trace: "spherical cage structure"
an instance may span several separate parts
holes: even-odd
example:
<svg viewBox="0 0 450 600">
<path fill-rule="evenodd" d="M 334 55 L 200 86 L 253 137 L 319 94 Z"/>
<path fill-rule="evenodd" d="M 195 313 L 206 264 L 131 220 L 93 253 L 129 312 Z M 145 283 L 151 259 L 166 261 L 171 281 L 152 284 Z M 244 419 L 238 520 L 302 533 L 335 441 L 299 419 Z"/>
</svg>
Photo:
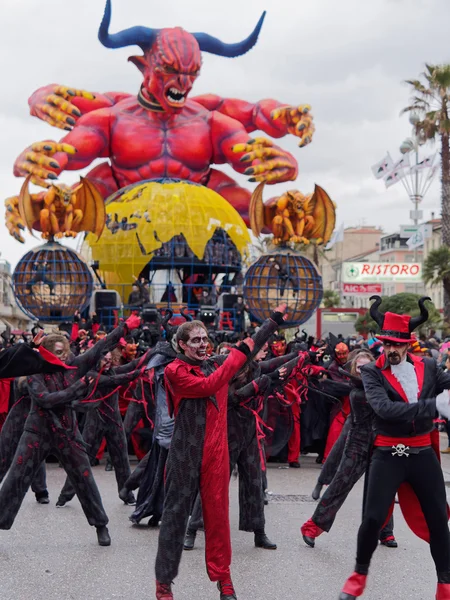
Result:
<svg viewBox="0 0 450 600">
<path fill-rule="evenodd" d="M 93 290 L 93 278 L 90 270 L 82 258 L 74 251 L 56 242 L 49 242 L 26 253 L 18 263 L 14 271 L 12 279 L 15 297 L 22 308 L 28 315 L 43 322 L 56 322 L 73 318 L 74 312 L 84 310 L 88 304 Z"/>
<path fill-rule="evenodd" d="M 322 278 L 313 262 L 304 256 L 290 253 L 277 253 L 262 256 L 247 269 L 244 284 L 244 298 L 252 314 L 262 321 L 270 316 L 274 308 L 283 303 L 287 304 L 288 319 L 285 323 L 285 327 L 296 326 L 300 325 L 308 320 L 319 306 L 322 300 L 323 294 Z"/>
</svg>

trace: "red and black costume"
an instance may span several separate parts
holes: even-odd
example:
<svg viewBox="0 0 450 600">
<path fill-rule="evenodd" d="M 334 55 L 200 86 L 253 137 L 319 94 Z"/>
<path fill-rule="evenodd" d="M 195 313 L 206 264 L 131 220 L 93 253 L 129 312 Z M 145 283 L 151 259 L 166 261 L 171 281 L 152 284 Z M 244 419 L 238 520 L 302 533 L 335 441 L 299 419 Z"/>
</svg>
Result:
<svg viewBox="0 0 450 600">
<path fill-rule="evenodd" d="M 330 453 L 334 445 L 338 440 L 350 412 L 350 403 L 348 395 L 343 395 L 340 404 L 335 404 L 332 408 L 330 414 L 330 424 L 324 454 L 325 461 Z M 346 381 L 345 377 L 341 374 L 340 369 L 347 363 L 349 352 L 348 346 L 343 342 L 339 342 L 336 337 L 330 334 L 330 345 L 332 353 L 334 357 L 332 361 L 327 367 L 329 375 L 333 381 L 340 382 Z"/>
<path fill-rule="evenodd" d="M 367 399 L 375 414 L 374 426 L 375 434 L 374 448 L 369 469 L 363 519 L 358 535 L 356 564 L 355 571 L 346 582 L 339 600 L 353 600 L 363 594 L 371 559 L 378 542 L 378 533 L 389 517 L 397 491 L 402 510 L 408 523 L 414 532 L 428 541 L 437 572 L 437 600 L 450 600 L 450 540 L 445 485 L 439 459 L 439 447 L 434 442 L 437 433 L 433 421 L 437 414 L 437 395 L 450 387 L 450 375 L 440 370 L 433 359 L 421 358 L 408 354 L 405 360 L 398 364 L 391 364 L 384 355 L 361 369 L 363 383 Z M 420 300 L 421 316 L 413 318 L 388 312 L 383 315 L 377 310 L 382 298 L 374 297 L 376 301 L 371 306 L 371 315 L 380 325 L 381 333 L 378 337 L 384 342 L 404 344 L 412 341 L 411 332 L 428 319 L 428 313 L 424 305 L 425 298 Z"/>
<path fill-rule="evenodd" d="M 12 463 L 20 439 L 24 431 L 24 427 L 31 408 L 31 399 L 28 392 L 26 376 L 14 380 L 13 393 L 13 397 L 14 403 L 9 412 L 0 434 L 0 483 L 2 482 Z M 46 483 L 46 473 L 45 462 L 42 462 L 31 484 L 32 491 L 34 492 L 38 502 L 45 504 L 49 502 L 48 498 L 49 496 Z"/>
<path fill-rule="evenodd" d="M 199 363 L 192 361 L 181 355 L 165 368 L 166 387 L 170 413 L 175 415 L 175 424 L 166 469 L 165 499 L 155 568 L 157 581 L 165 586 L 170 585 L 177 575 L 183 549 L 184 538 L 192 504 L 196 494 L 200 490 L 205 528 L 206 564 L 208 575 L 212 581 L 230 582 L 231 547 L 229 517 L 229 457 L 227 435 L 228 386 L 230 381 L 247 360 L 248 347 L 244 343 L 238 348 L 232 348 L 228 356 L 214 356 Z M 263 343 L 260 330 L 254 335 L 255 346 L 254 353 L 258 351 Z M 231 584 L 229 595 L 222 587 L 221 597 L 229 599 L 236 598 Z M 274 319 L 282 321 L 282 313 L 274 313 Z M 168 594 L 160 598 L 172 598 Z"/>
<path fill-rule="evenodd" d="M 367 402 L 361 379 L 353 378 L 351 387 L 342 383 L 334 383 L 335 386 L 341 386 L 341 395 L 346 395 L 350 392 L 351 413 L 346 422 L 338 440 L 334 445 L 323 467 L 322 471 L 326 469 L 329 480 L 323 481 L 321 474 L 313 494 L 313 499 L 318 499 L 322 485 L 328 485 L 313 514 L 301 527 L 301 533 L 306 544 L 311 547 L 315 547 L 315 539 L 324 532 L 329 532 L 340 509 L 353 487 L 365 472 L 367 467 L 374 440 L 374 435 L 372 425 L 374 411 Z M 385 544 L 395 541 L 393 535 L 393 517 L 379 534 L 379 539 Z"/>
<path fill-rule="evenodd" d="M 259 362 L 252 361 L 231 381 L 228 392 L 228 442 L 230 469 L 230 475 L 237 465 L 239 477 L 239 530 L 255 533 L 255 546 L 267 549 L 276 549 L 276 545 L 269 540 L 265 533 L 263 470 L 265 463 L 264 451 L 262 443 L 261 419 L 264 407 L 264 397 L 278 377 L 277 369 L 285 365 L 290 373 L 299 360 L 297 353 L 286 355 Z M 197 531 L 203 527 L 201 499 L 197 496 L 190 520 L 185 542 L 185 549 L 189 550 L 193 548 Z M 273 320 L 269 319 L 263 323 L 258 333 L 262 342 L 270 337 L 277 325 Z"/>
<path fill-rule="evenodd" d="M 145 365 L 150 351 L 144 356 L 121 366 L 111 368 L 105 371 L 88 373 L 96 380 L 96 391 L 83 407 L 88 410 L 84 424 L 82 436 L 84 441 L 87 446 L 91 459 L 95 458 L 104 438 L 106 439 L 110 460 L 113 465 L 119 492 L 131 474 L 128 452 L 128 447 L 121 415 L 119 408 L 119 388 L 128 385 L 140 376 L 140 366 Z M 74 498 L 76 491 L 68 476 L 59 496 L 57 505 L 62 506 Z M 125 503 L 134 504 L 134 497 L 133 493 L 124 499 Z M 93 404 L 97 399 L 100 404 Z"/>
<path fill-rule="evenodd" d="M 100 545 L 109 545 L 110 541 L 106 528 L 108 518 L 104 510 L 98 488 L 94 480 L 84 441 L 80 434 L 74 408 L 77 400 L 83 399 L 88 393 L 88 387 L 84 379 L 87 372 L 95 366 L 104 352 L 115 347 L 127 328 L 125 324 L 117 328 L 87 352 L 76 357 L 69 358 L 67 364 L 62 362 L 54 355 L 44 348 L 40 348 L 41 353 L 47 361 L 59 367 L 60 372 L 43 375 L 34 375 L 28 378 L 28 390 L 32 402 L 30 411 L 14 457 L 13 463 L 0 491 L 0 529 L 10 529 L 20 508 L 24 497 L 41 464 L 50 453 L 57 456 L 71 479 L 89 524 L 96 527 Z"/>
</svg>

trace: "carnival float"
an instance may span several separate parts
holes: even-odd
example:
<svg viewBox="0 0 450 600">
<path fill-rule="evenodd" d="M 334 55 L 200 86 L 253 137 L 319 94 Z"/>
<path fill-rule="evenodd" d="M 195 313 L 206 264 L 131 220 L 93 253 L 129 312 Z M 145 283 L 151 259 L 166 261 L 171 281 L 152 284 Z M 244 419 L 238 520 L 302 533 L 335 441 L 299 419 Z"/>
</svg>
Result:
<svg viewBox="0 0 450 600">
<path fill-rule="evenodd" d="M 335 204 L 319 185 L 310 196 L 294 190 L 264 201 L 264 187 L 297 180 L 298 160 L 272 140 L 289 135 L 297 137 L 301 148 L 311 143 L 314 127 L 309 104 L 294 106 L 270 99 L 254 103 L 207 94 L 191 97 L 192 88 L 201 71 L 202 51 L 230 59 L 244 55 L 256 45 L 265 17 L 264 12 L 248 38 L 229 44 L 207 33 L 189 33 L 180 27 L 156 29 L 136 26 L 111 34 L 111 0 L 107 0 L 98 35 L 101 44 L 110 50 L 137 45 L 143 53 L 128 58 L 142 73 L 142 83 L 137 95 L 121 92 L 97 93 L 54 84 L 40 88 L 29 98 L 30 114 L 67 133 L 60 141 L 40 141 L 26 148 L 14 162 L 14 175 L 26 178 L 19 195 L 6 200 L 6 224 L 10 234 L 19 242 L 24 242 L 25 231 L 40 233 L 45 243 L 25 255 L 18 264 L 13 279 L 16 298 L 27 314 L 51 322 L 72 317 L 74 311 L 87 308 L 94 285 L 92 267 L 101 286 L 118 291 L 124 304 L 134 279 L 146 278 L 150 282 L 151 302 L 158 306 L 180 305 L 191 309 L 200 303 L 194 294 L 196 288 L 220 283 L 229 288 L 245 271 L 244 296 L 253 314 L 263 320 L 280 301 L 289 303 L 289 326 L 305 322 L 322 300 L 321 277 L 309 248 L 327 244 L 335 224 Z M 79 183 L 69 187 L 58 181 L 65 173 L 86 168 L 98 159 L 107 159 L 90 170 Z M 252 193 L 215 166 L 224 164 L 249 177 L 249 182 L 259 184 Z M 267 251 L 255 261 L 251 235 L 264 238 Z M 79 254 L 63 246 L 61 241 L 80 234 Z M 31 193 L 31 183 L 45 191 Z"/>
</svg>

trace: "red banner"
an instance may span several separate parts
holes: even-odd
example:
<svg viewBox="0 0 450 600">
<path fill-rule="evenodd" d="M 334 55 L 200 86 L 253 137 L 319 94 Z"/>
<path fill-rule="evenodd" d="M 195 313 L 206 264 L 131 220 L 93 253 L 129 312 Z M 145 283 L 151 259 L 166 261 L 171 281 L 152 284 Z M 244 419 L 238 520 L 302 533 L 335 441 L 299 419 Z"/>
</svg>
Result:
<svg viewBox="0 0 450 600">
<path fill-rule="evenodd" d="M 343 293 L 350 295 L 378 295 L 382 294 L 382 284 L 357 284 L 343 283 Z"/>
</svg>

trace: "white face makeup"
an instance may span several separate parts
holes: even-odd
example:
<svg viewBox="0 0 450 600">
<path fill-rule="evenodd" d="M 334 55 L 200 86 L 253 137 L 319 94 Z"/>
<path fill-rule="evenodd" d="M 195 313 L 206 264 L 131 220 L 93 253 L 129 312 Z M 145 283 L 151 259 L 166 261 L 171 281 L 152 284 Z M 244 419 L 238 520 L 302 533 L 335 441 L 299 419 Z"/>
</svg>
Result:
<svg viewBox="0 0 450 600">
<path fill-rule="evenodd" d="M 361 367 L 371 362 L 370 358 L 367 356 L 362 356 L 356 359 L 356 371 L 359 375 L 361 372 Z"/>
<path fill-rule="evenodd" d="M 195 327 L 189 334 L 189 338 L 187 342 L 179 341 L 179 347 L 183 350 L 186 357 L 193 360 L 202 361 L 207 358 L 207 351 L 209 340 L 206 331 L 200 327 Z"/>
<path fill-rule="evenodd" d="M 68 353 L 65 344 L 62 342 L 56 342 L 54 345 L 53 353 L 63 362 L 67 362 L 66 361 L 68 357 Z"/>
</svg>

